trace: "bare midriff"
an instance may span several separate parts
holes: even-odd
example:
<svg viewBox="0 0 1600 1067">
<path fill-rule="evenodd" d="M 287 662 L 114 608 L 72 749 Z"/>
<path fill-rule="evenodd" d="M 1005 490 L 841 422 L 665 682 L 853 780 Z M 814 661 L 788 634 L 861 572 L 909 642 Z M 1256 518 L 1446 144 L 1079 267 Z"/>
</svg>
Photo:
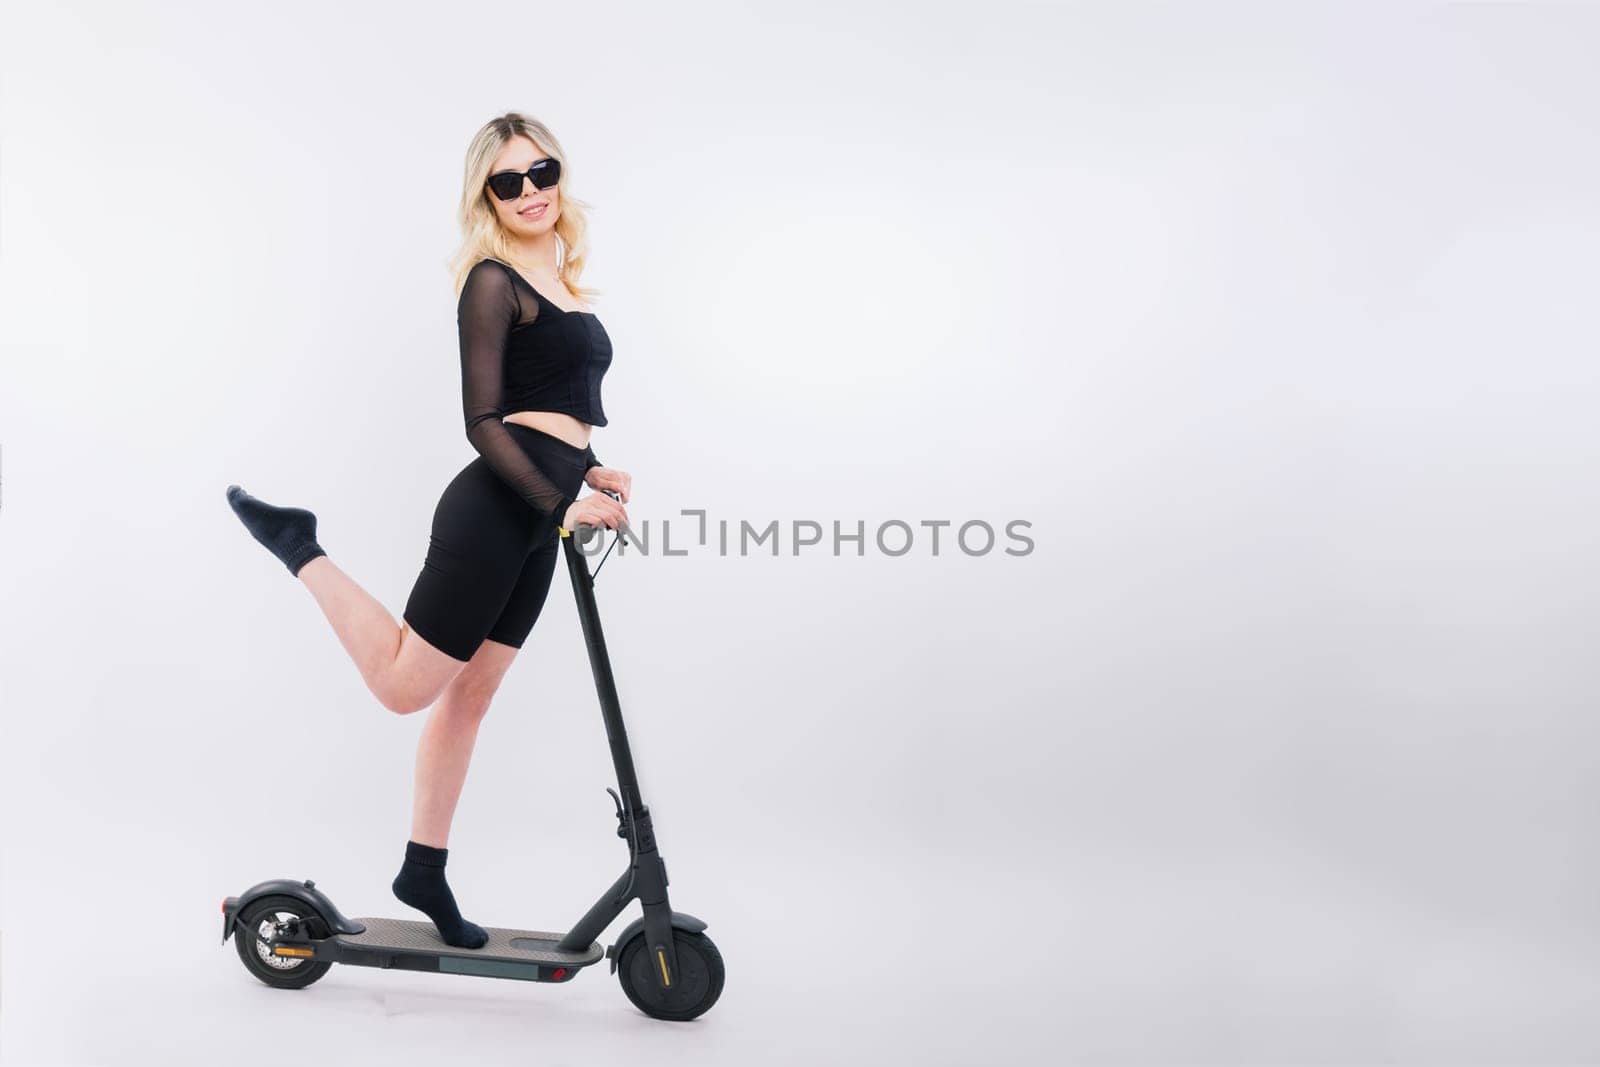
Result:
<svg viewBox="0 0 1600 1067">
<path fill-rule="evenodd" d="M 580 450 L 588 445 L 592 429 L 591 425 L 565 413 L 545 411 L 519 411 L 505 415 L 503 421 L 516 423 L 554 436 Z"/>
</svg>

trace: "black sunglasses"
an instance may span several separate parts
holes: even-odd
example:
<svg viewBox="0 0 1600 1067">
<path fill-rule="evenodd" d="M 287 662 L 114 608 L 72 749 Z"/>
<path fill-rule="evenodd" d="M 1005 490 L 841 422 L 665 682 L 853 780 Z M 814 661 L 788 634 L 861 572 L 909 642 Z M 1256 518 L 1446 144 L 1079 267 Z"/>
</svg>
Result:
<svg viewBox="0 0 1600 1067">
<path fill-rule="evenodd" d="M 560 176 L 560 162 L 553 158 L 546 158 L 536 162 L 525 172 L 508 171 L 491 174 L 487 180 L 487 186 L 502 201 L 513 201 L 521 195 L 524 178 L 531 179 L 536 189 L 547 189 L 557 184 Z"/>
</svg>

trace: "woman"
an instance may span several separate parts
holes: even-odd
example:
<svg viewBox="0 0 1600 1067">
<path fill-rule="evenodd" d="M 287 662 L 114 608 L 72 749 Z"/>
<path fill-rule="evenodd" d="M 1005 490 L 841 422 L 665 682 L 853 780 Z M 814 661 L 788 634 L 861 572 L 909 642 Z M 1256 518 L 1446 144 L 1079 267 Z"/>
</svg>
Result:
<svg viewBox="0 0 1600 1067">
<path fill-rule="evenodd" d="M 227 500 L 251 534 L 309 588 L 367 685 L 386 708 L 404 715 L 433 705 L 418 747 L 411 835 L 393 890 L 401 901 L 428 914 L 446 944 L 476 949 L 487 942 L 486 931 L 461 917 L 444 875 L 449 829 L 481 720 L 494 693 L 542 609 L 560 548 L 557 527 L 625 525 L 632 478 L 626 472 L 599 465 L 589 444 L 591 427 L 607 425 L 600 403 L 600 382 L 612 358 L 610 342 L 578 282 L 586 262 L 586 219 L 581 202 L 567 195 L 569 178 L 559 142 L 543 124 L 513 111 L 489 122 L 469 144 L 459 216 L 465 240 L 454 258 L 466 436 L 479 454 L 447 485 L 434 512 L 428 552 L 400 622 L 329 559 L 316 540 L 316 516 L 304 508 L 272 506 L 232 484 Z M 616 491 L 620 501 L 598 492 L 575 501 L 581 485 Z"/>
</svg>

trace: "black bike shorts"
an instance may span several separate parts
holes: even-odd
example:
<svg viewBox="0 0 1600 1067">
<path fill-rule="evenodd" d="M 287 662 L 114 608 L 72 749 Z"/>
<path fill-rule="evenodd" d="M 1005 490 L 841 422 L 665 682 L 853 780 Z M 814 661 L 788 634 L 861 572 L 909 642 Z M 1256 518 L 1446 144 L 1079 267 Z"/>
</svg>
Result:
<svg viewBox="0 0 1600 1067">
<path fill-rule="evenodd" d="M 435 509 L 426 557 L 402 616 L 419 636 L 455 660 L 468 661 L 486 638 L 520 649 L 539 615 L 550 586 L 559 550 L 558 518 L 552 519 L 531 507 L 479 457 L 467 464 L 446 487 Z M 554 436 L 516 423 L 504 424 L 535 464 L 570 498 L 576 498 L 584 483 L 587 453 Z"/>
</svg>

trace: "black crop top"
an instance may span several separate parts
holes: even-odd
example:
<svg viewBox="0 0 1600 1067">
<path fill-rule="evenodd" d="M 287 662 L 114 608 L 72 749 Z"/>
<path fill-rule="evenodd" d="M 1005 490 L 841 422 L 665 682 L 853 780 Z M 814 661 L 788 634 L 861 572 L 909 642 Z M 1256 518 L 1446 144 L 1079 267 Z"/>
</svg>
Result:
<svg viewBox="0 0 1600 1067">
<path fill-rule="evenodd" d="M 600 404 L 600 382 L 613 357 L 607 333 L 592 312 L 565 311 L 549 301 L 509 265 L 485 258 L 471 268 L 458 301 L 457 315 L 463 385 L 463 407 L 467 437 L 479 454 L 529 505 L 561 522 L 572 502 L 531 460 L 501 422 L 505 414 L 527 410 L 562 411 L 592 425 L 605 426 L 607 421 Z M 590 447 L 586 449 L 589 467 L 599 464 Z"/>
</svg>

